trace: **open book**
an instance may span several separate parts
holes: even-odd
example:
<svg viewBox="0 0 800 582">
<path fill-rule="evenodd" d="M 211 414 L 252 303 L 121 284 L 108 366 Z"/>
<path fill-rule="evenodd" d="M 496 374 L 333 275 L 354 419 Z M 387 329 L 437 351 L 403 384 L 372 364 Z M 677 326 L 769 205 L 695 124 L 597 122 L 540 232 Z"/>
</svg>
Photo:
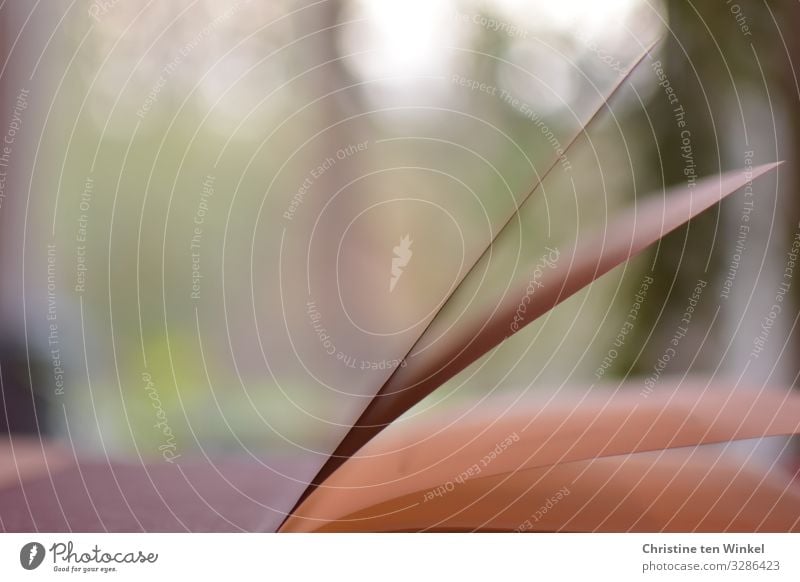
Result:
<svg viewBox="0 0 800 582">
<path fill-rule="evenodd" d="M 800 529 L 800 490 L 789 471 L 748 459 L 730 441 L 791 435 L 800 430 L 800 397 L 789 391 L 694 379 L 644 392 L 639 386 L 571 390 L 547 399 L 486 396 L 444 413 L 420 414 L 398 423 L 399 418 L 432 392 L 529 323 L 731 193 L 778 165 L 770 164 L 707 178 L 642 198 L 629 212 L 616 213 L 599 232 L 579 231 L 570 248 L 542 248 L 529 253 L 523 276 L 481 303 L 467 301 L 488 269 L 489 258 L 501 252 L 497 241 L 517 226 L 518 216 L 581 136 L 578 132 L 514 209 L 477 259 L 426 322 L 424 329 L 399 357 L 380 385 L 369 389 L 357 420 L 346 429 L 278 530 L 283 531 L 781 531 Z M 394 250 L 393 285 L 406 263 L 413 243 L 406 236 Z M 601 116 L 608 98 L 584 123 L 584 128 Z M 609 98 L 628 80 L 621 78 Z"/>
</svg>

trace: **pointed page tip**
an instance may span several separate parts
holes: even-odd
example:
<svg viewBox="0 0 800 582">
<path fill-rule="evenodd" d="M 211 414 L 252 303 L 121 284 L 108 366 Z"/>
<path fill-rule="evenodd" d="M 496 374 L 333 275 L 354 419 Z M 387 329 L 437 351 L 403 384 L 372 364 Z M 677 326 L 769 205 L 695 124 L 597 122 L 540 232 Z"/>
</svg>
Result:
<svg viewBox="0 0 800 582">
<path fill-rule="evenodd" d="M 777 167 L 778 163 L 769 163 L 750 169 L 741 169 L 705 178 L 691 185 L 684 184 L 646 196 L 599 231 L 582 237 L 572 249 L 565 252 L 562 260 L 542 278 L 522 317 L 518 312 L 520 298 L 527 296 L 528 280 L 521 281 L 488 309 L 469 319 L 463 319 L 453 324 L 446 340 L 437 342 L 436 348 L 417 353 L 406 367 L 398 367 L 379 397 L 373 400 L 357 426 L 353 428 L 351 438 L 360 441 L 375 433 L 463 369 L 513 334 L 615 267 L 641 252 L 667 234 L 758 177 Z"/>
<path fill-rule="evenodd" d="M 444 383 L 513 334 L 615 267 L 623 263 L 729 195 L 778 166 L 778 161 L 749 168 L 744 168 L 705 178 L 695 183 L 686 183 L 648 195 L 618 216 L 600 232 L 583 237 L 554 269 L 547 272 L 521 319 L 518 313 L 520 298 L 527 295 L 528 280 L 520 282 L 517 290 L 507 293 L 488 309 L 469 319 L 465 318 L 454 323 L 444 341 L 438 341 L 436 348 L 417 353 L 413 359 L 406 359 L 408 366 L 398 366 L 378 394 L 371 402 L 318 475 L 315 484 L 322 481 L 347 459 L 384 428 Z M 425 345 L 430 326 L 415 345 Z"/>
</svg>

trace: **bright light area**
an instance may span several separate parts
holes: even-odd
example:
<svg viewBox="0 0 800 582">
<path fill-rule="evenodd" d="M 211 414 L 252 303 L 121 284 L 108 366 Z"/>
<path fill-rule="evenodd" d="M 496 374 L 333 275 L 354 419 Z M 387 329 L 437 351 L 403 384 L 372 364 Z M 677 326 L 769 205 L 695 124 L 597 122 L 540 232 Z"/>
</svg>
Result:
<svg viewBox="0 0 800 582">
<path fill-rule="evenodd" d="M 502 43 L 495 55 L 535 72 L 546 89 L 530 87 L 530 79 L 511 79 L 519 74 L 518 70 L 505 80 L 524 96 L 536 99 L 544 111 L 562 107 L 576 92 L 572 78 L 578 60 L 590 49 L 601 55 L 613 53 L 623 67 L 628 57 L 638 52 L 638 48 L 656 37 L 663 26 L 659 16 L 662 3 L 658 0 L 477 0 L 432 2 L 427 0 L 355 0 L 344 19 L 349 23 L 343 30 L 342 48 L 345 55 L 354 55 L 348 62 L 358 77 L 371 82 L 385 77 L 396 77 L 390 84 L 396 96 L 398 90 L 414 91 L 415 77 L 426 75 L 446 76 L 452 72 L 458 59 L 466 55 L 458 49 L 480 49 L 480 39 L 494 34 Z M 552 46 L 563 55 L 557 63 L 552 52 L 542 53 L 543 45 Z M 590 62 L 582 66 L 594 67 L 604 74 L 608 73 L 609 66 Z M 635 37 L 642 42 L 632 42 Z"/>
<path fill-rule="evenodd" d="M 368 78 L 395 76 L 432 74 L 448 61 L 445 47 L 455 40 L 455 13 L 453 2 L 431 2 L 427 0 L 360 0 L 354 3 L 354 9 L 349 12 L 347 20 L 366 20 L 363 24 L 358 24 L 345 32 L 344 47 L 345 54 L 363 51 L 370 51 L 356 59 L 361 75 Z"/>
</svg>

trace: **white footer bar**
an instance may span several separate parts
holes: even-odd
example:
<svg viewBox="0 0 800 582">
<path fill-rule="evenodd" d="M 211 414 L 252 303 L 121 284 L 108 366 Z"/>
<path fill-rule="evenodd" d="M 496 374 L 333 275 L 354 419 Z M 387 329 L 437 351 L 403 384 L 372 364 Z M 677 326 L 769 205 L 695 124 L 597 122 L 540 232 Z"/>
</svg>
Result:
<svg viewBox="0 0 800 582">
<path fill-rule="evenodd" d="M 0 580 L 160 580 L 202 574 L 202 579 L 245 580 L 309 580 L 317 578 L 327 581 L 411 581 L 435 579 L 462 580 L 729 580 L 800 581 L 800 534 L 360 534 L 1 534 L 0 539 Z"/>
</svg>

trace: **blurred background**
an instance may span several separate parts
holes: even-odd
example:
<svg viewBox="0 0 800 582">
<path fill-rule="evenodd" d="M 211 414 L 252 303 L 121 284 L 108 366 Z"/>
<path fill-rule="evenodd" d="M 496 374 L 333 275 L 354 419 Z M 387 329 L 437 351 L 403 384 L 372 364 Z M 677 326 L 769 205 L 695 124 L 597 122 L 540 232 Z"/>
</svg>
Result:
<svg viewBox="0 0 800 582">
<path fill-rule="evenodd" d="M 0 3 L 0 134 L 0 359 L 4 408 L 0 429 L 68 441 L 80 454 L 172 462 L 189 455 L 327 454 L 508 220 L 491 253 L 492 267 L 471 272 L 472 294 L 457 295 L 441 312 L 448 317 L 488 309 L 550 249 L 565 249 L 586 233 L 605 226 L 617 210 L 720 171 L 785 159 L 779 171 L 752 184 L 527 327 L 452 380 L 411 413 L 453 406 L 479 395 L 517 391 L 547 394 L 576 386 L 605 391 L 626 382 L 645 395 L 667 376 L 792 386 L 798 374 L 796 253 L 800 242 L 796 146 L 800 138 L 798 8 L 797 2 L 585 1 L 213 1 L 134 2 L 129 0 L 22 2 Z M 551 164 L 554 168 L 517 216 L 513 211 Z M 658 40 L 654 49 L 629 76 L 632 63 Z M 679 345 L 667 352 L 681 327 Z"/>
</svg>

